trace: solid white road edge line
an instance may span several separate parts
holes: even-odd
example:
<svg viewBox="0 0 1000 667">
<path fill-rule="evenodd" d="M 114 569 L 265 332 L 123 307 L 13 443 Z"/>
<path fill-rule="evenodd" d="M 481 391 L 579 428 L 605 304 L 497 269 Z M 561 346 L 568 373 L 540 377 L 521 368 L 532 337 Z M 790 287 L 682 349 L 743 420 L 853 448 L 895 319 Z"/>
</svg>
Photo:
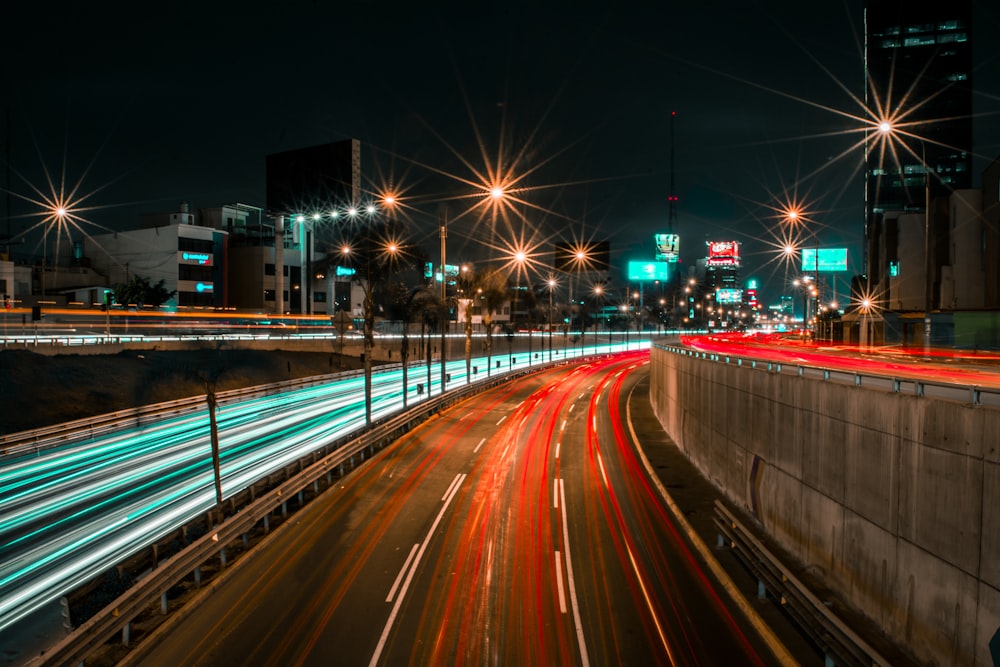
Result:
<svg viewBox="0 0 1000 667">
<path fill-rule="evenodd" d="M 642 448 L 638 445 L 639 441 L 634 430 L 631 414 L 631 399 L 635 389 L 634 385 L 626 402 L 627 421 L 632 442 L 647 472 L 677 522 L 682 528 L 715 577 L 773 653 L 781 665 L 794 666 L 799 664 L 780 640 L 741 593 L 735 584 L 711 553 L 707 547 L 684 517 L 682 512 L 655 473 Z"/>
</svg>

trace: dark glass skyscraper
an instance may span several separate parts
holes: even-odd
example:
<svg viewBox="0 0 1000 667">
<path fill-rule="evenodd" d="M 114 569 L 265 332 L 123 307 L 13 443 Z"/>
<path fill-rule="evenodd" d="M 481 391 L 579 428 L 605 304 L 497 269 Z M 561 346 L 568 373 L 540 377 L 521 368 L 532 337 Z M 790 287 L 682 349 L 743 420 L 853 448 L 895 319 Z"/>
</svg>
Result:
<svg viewBox="0 0 1000 667">
<path fill-rule="evenodd" d="M 920 138 L 897 135 L 916 155 L 904 149 L 898 152 L 898 165 L 894 156 L 873 151 L 869 157 L 868 203 L 872 212 L 923 210 L 925 191 L 925 165 L 931 169 L 931 195 L 936 196 L 971 186 L 972 112 L 971 77 L 972 73 L 971 0 L 930 1 L 924 0 L 868 0 L 866 16 L 866 59 L 869 83 L 869 109 L 879 109 L 899 128 Z"/>
<path fill-rule="evenodd" d="M 868 109 L 892 123 L 895 149 L 881 152 L 873 139 L 868 154 L 866 192 L 868 262 L 867 269 L 870 282 L 877 286 L 888 274 L 899 258 L 880 254 L 895 252 L 897 231 L 894 219 L 883 216 L 888 211 L 924 211 L 928 170 L 931 197 L 944 196 L 954 190 L 972 187 L 972 0 L 866 0 L 866 64 Z"/>
</svg>

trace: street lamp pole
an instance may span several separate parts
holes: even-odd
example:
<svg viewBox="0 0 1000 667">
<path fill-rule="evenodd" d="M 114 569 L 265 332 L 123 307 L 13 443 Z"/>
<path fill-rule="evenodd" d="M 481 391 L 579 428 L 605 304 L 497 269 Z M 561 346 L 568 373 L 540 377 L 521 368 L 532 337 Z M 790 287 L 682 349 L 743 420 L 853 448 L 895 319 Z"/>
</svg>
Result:
<svg viewBox="0 0 1000 667">
<path fill-rule="evenodd" d="M 448 216 L 447 206 L 443 212 L 443 219 L 440 231 L 441 275 L 440 297 L 441 303 L 440 310 L 441 350 L 440 375 L 441 393 L 444 393 L 446 386 L 446 331 L 448 315 L 447 300 L 446 261 L 446 247 Z"/>
<path fill-rule="evenodd" d="M 925 195 L 925 248 L 925 302 L 924 325 L 924 349 L 926 354 L 930 352 L 932 327 L 931 314 L 933 291 L 933 264 L 931 256 L 931 204 L 930 181 L 930 170 L 926 157 L 926 144 L 921 140 L 921 159 L 924 167 Z"/>
<path fill-rule="evenodd" d="M 552 309 L 553 291 L 555 284 L 555 280 L 551 278 L 548 280 L 549 292 L 548 325 L 548 358 L 551 363 L 552 360 Z"/>
<path fill-rule="evenodd" d="M 819 242 L 818 233 L 815 233 L 815 240 L 814 267 L 814 282 L 816 293 L 815 299 L 814 326 L 814 342 L 818 342 L 819 338 L 820 330 L 819 311 L 820 313 L 820 284 L 818 264 L 819 252 Z"/>
</svg>

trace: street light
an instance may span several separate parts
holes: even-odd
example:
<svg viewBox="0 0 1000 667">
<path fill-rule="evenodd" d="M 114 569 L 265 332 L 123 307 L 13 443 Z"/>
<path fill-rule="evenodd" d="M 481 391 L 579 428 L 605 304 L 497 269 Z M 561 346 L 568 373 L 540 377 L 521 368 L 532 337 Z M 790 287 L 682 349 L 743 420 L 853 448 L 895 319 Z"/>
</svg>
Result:
<svg viewBox="0 0 1000 667">
<path fill-rule="evenodd" d="M 803 328 L 806 328 L 809 317 L 809 295 L 815 299 L 816 307 L 813 312 L 814 330 L 814 341 L 819 339 L 819 287 L 820 281 L 818 259 L 819 261 L 819 232 L 813 229 L 812 236 L 815 242 L 813 261 L 814 267 L 813 281 L 811 290 L 804 290 Z M 808 217 L 796 208 L 790 207 L 784 211 L 784 221 L 792 227 L 803 226 L 809 221 Z M 791 259 L 796 251 L 796 246 L 791 242 L 786 242 L 782 250 L 786 257 Z M 804 283 L 808 283 L 811 278 L 804 274 L 803 279 Z M 806 271 L 804 265 L 802 271 Z"/>
<path fill-rule="evenodd" d="M 442 212 L 442 223 L 440 227 L 441 278 L 440 295 L 440 318 L 441 342 L 440 377 L 441 393 L 444 393 L 446 386 L 446 331 L 448 315 L 447 300 L 447 284 L 446 249 L 448 218 L 448 208 L 444 206 Z"/>
<path fill-rule="evenodd" d="M 920 160 L 924 175 L 924 242 L 925 262 L 924 307 L 924 346 L 925 354 L 929 353 L 931 345 L 932 327 L 931 312 L 933 300 L 933 282 L 932 277 L 934 266 L 931 255 L 931 203 L 930 180 L 932 170 L 927 161 L 926 154 L 926 144 L 923 138 L 915 137 L 919 140 L 921 149 Z M 895 128 L 890 120 L 882 120 L 878 125 L 878 130 L 885 139 L 895 135 Z M 907 146 L 907 151 L 916 158 L 916 153 Z"/>
<path fill-rule="evenodd" d="M 593 287 L 593 291 L 595 296 L 595 305 L 599 306 L 601 302 L 601 298 L 603 294 L 603 285 L 598 284 Z M 594 331 L 594 351 L 597 352 L 597 336 L 601 313 L 599 308 L 598 310 L 598 316 L 595 320 Z"/>
<path fill-rule="evenodd" d="M 622 310 L 624 314 L 625 324 L 625 334 L 624 339 L 625 345 L 625 349 L 628 350 L 628 325 L 630 306 L 628 302 L 627 302 L 621 306 L 621 310 Z"/>
<path fill-rule="evenodd" d="M 340 274 L 340 268 L 334 259 L 333 265 L 330 266 L 328 272 L 332 298 L 330 309 L 331 318 L 335 317 L 337 309 L 337 303 L 336 288 L 337 278 Z M 345 244 L 340 249 L 340 254 L 346 262 L 349 257 L 351 250 L 350 246 Z"/>
<path fill-rule="evenodd" d="M 519 278 L 527 260 L 527 255 L 525 251 L 521 250 L 517 250 L 514 255 L 514 260 L 516 268 L 515 273 L 515 296 L 514 303 L 516 307 L 517 295 L 519 291 Z M 531 339 L 532 335 L 531 330 L 531 319 L 529 315 L 527 324 L 528 326 L 528 349 L 527 353 L 529 366 L 531 365 L 532 343 Z M 516 333 L 517 329 L 515 325 L 514 331 L 516 339 Z M 512 319 L 515 314 L 512 311 Z"/>
<path fill-rule="evenodd" d="M 557 283 L 554 278 L 550 277 L 547 282 L 549 289 L 548 325 L 548 342 L 549 352 L 548 356 L 551 363 L 552 359 L 552 307 L 553 292 Z"/>
</svg>

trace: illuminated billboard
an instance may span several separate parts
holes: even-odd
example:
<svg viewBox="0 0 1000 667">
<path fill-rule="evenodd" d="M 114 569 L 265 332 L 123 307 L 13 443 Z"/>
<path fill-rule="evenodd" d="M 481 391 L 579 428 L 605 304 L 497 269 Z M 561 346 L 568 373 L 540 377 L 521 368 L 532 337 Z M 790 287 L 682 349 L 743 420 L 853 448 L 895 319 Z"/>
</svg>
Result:
<svg viewBox="0 0 1000 667">
<path fill-rule="evenodd" d="M 441 272 L 437 270 L 439 267 L 430 262 L 425 262 L 424 277 L 429 280 L 433 275 L 434 281 L 441 282 L 442 280 Z M 445 275 L 449 278 L 454 278 L 458 276 L 461 268 L 457 265 L 451 265 L 445 264 Z M 455 281 L 449 281 L 449 284 L 453 284 Z"/>
<path fill-rule="evenodd" d="M 194 264 L 211 266 L 212 264 L 213 255 L 208 253 L 202 253 L 183 251 L 178 251 L 179 259 L 179 264 Z"/>
<path fill-rule="evenodd" d="M 726 288 L 721 288 L 716 290 L 716 303 L 734 304 L 738 304 L 742 302 L 742 289 Z"/>
<path fill-rule="evenodd" d="M 740 243 L 735 241 L 710 241 L 706 243 L 708 250 L 708 255 L 706 261 L 707 266 L 717 266 L 740 267 Z"/>
<path fill-rule="evenodd" d="M 628 280 L 631 282 L 656 281 L 667 281 L 669 273 L 669 266 L 667 262 L 663 261 L 644 262 L 642 261 L 628 261 Z"/>
<path fill-rule="evenodd" d="M 835 272 L 847 270 L 847 248 L 819 248 L 817 257 L 817 248 L 803 248 L 801 252 L 802 272 Z"/>
<path fill-rule="evenodd" d="M 679 255 L 679 236 L 676 234 L 666 234 L 658 233 L 653 235 L 656 249 L 655 259 L 660 261 L 677 262 Z"/>
<path fill-rule="evenodd" d="M 576 243 L 565 243 L 561 242 L 554 245 L 553 267 L 558 271 L 573 272 L 608 272 L 610 264 L 610 242 L 604 241 L 602 242 Z"/>
<path fill-rule="evenodd" d="M 748 306 L 752 309 L 756 310 L 759 305 L 757 294 L 758 281 L 755 279 L 751 279 L 746 282 L 745 299 Z"/>
</svg>

